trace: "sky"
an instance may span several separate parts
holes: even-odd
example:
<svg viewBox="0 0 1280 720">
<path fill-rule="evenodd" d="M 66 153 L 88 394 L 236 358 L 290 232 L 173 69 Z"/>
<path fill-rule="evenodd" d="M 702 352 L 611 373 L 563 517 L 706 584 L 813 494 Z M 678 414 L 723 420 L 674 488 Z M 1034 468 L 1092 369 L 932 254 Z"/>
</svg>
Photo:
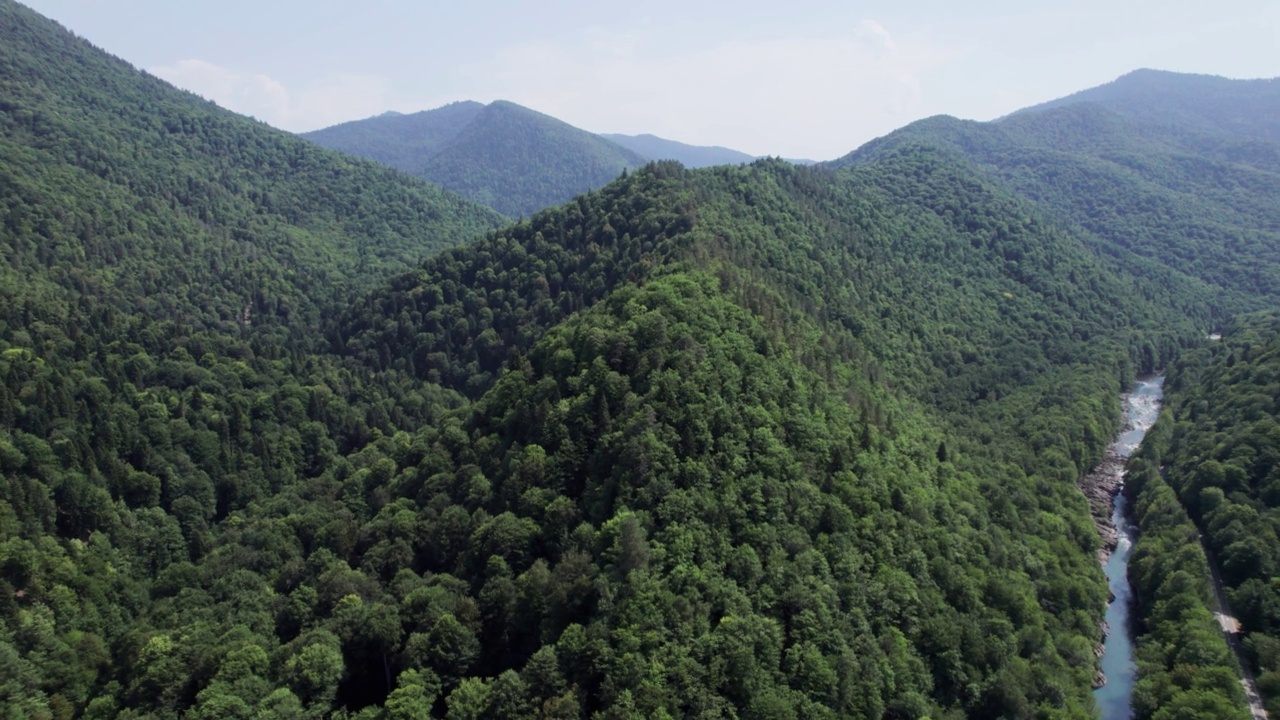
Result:
<svg viewBox="0 0 1280 720">
<path fill-rule="evenodd" d="M 673 0 L 615 3 L 598 0 L 362 0 L 22 0 L 34 9 L 132 64 L 227 107 L 285 130 L 303 132 L 392 110 L 411 113 L 459 100 L 510 100 L 594 132 L 649 133 L 691 144 L 726 146 L 752 154 L 830 160 L 914 120 L 940 113 L 983 121 L 1099 84 L 1141 67 L 1243 78 L 1280 77 L 1280 0 L 1039 0 L 926 0 L 740 0 L 734 3 Z"/>
</svg>

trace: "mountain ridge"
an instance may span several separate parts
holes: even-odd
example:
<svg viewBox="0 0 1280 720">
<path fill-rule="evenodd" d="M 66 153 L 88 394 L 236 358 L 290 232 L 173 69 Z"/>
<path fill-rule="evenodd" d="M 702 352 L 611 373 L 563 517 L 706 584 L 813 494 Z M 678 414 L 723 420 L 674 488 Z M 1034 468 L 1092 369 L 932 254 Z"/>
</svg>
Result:
<svg viewBox="0 0 1280 720">
<path fill-rule="evenodd" d="M 954 154 L 1029 199 L 1052 209 L 1060 221 L 1086 229 L 1104 253 L 1133 253 L 1191 281 L 1211 283 L 1221 297 L 1215 304 L 1220 317 L 1262 307 L 1258 299 L 1272 294 L 1280 279 L 1280 256 L 1276 256 L 1278 221 L 1272 199 L 1280 189 L 1280 145 L 1246 137 L 1243 141 L 1196 126 L 1184 130 L 1128 118 L 1095 102 L 1075 102 L 985 123 L 939 116 L 919 121 L 865 145 L 827 166 L 848 167 L 871 161 L 896 148 L 914 145 L 937 147 Z M 1218 238 L 1222 244 L 1204 243 L 1204 238 Z"/>
<path fill-rule="evenodd" d="M 1215 75 L 1182 73 L 1144 68 L 1129 72 L 1108 83 L 1018 111 L 1014 115 L 1026 114 L 1083 102 L 1097 103 L 1123 116 L 1151 124 L 1180 127 L 1197 131 L 1237 135 L 1272 142 L 1280 142 L 1280 78 L 1234 79 Z"/>
<path fill-rule="evenodd" d="M 411 113 L 384 113 L 360 120 L 356 120 L 301 134 L 301 136 L 325 147 L 368 158 L 411 174 L 421 171 L 422 161 L 421 154 L 434 154 L 452 141 L 462 129 L 483 109 L 484 105 L 473 101 L 458 101 L 434 109 Z M 413 143 L 402 147 L 388 146 L 387 135 L 405 138 Z"/>
<path fill-rule="evenodd" d="M 628 135 L 621 134 L 601 133 L 601 136 L 627 148 L 651 161 L 666 160 L 675 160 L 690 168 L 697 168 L 725 164 L 738 164 L 754 161 L 757 157 L 735 150 L 720 146 L 697 146 L 663 138 L 650 134 Z"/>
</svg>

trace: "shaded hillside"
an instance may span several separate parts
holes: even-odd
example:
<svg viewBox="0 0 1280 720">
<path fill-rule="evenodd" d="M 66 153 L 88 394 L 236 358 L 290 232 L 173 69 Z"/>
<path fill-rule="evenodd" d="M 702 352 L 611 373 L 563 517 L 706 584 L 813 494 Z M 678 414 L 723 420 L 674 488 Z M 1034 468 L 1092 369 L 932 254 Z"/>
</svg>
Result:
<svg viewBox="0 0 1280 720">
<path fill-rule="evenodd" d="M 1150 275 L 1159 271 L 1187 283 L 1209 285 L 1219 297 L 1212 306 L 1220 318 L 1242 309 L 1256 308 L 1280 292 L 1280 213 L 1273 199 L 1280 195 L 1280 165 L 1272 165 L 1269 158 L 1280 158 L 1276 153 L 1251 153 L 1251 165 L 1238 161 L 1239 142 L 1231 139 L 1200 142 L 1204 136 L 1165 131 L 1131 121 L 1088 103 L 1017 115 L 1000 122 L 978 123 L 941 117 L 921 121 L 877 140 L 832 164 L 845 167 L 869 162 L 897 148 L 921 144 L 946 150 L 1050 211 L 1059 222 L 1083 229 L 1099 251 L 1132 263 L 1132 271 Z M 1149 269 L 1163 264 L 1165 271 Z"/>
<path fill-rule="evenodd" d="M 687 167 L 696 168 L 727 164 L 737 165 L 754 160 L 754 156 L 724 147 L 716 146 L 696 146 L 662 138 L 649 134 L 636 135 L 602 134 L 601 136 L 635 153 L 648 160 L 676 160 Z"/>
<path fill-rule="evenodd" d="M 431 110 L 408 114 L 385 114 L 361 120 L 353 121 L 300 135 L 322 146 L 349 154 L 368 158 L 411 174 L 418 174 L 428 158 L 438 153 L 456 137 L 484 108 L 483 104 L 471 101 L 453 103 Z"/>
<path fill-rule="evenodd" d="M 529 214 L 604 184 L 625 170 L 643 164 L 643 158 L 597 136 L 547 116 L 508 102 L 498 101 L 489 105 L 447 146 L 425 163 L 421 175 L 512 217 Z"/>
<path fill-rule="evenodd" d="M 1280 79 L 1262 79 L 1240 80 L 1208 75 L 1187 74 L 1147 69 L 1142 69 L 1127 74 L 1112 82 L 1020 111 L 1029 113 L 1086 102 L 1094 103 L 1125 117 L 1149 124 L 1206 134 L 1219 134 L 1280 143 Z"/>
<path fill-rule="evenodd" d="M 469 103 L 457 103 L 430 111 L 410 115 L 370 118 L 302 135 L 307 139 L 327 147 L 373 158 L 438 184 L 514 218 L 569 200 L 576 194 L 599 187 L 625 171 L 644 164 L 645 158 L 601 137 L 510 102 L 497 101 L 485 106 Z"/>
</svg>

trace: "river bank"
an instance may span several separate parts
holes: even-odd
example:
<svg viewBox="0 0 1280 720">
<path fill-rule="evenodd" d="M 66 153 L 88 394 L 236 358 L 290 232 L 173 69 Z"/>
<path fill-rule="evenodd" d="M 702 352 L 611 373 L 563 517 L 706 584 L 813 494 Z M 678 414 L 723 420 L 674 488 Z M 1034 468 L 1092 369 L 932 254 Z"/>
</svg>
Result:
<svg viewBox="0 0 1280 720">
<path fill-rule="evenodd" d="M 1118 532 L 1112 517 L 1116 497 L 1123 488 L 1123 475 L 1125 460 L 1119 453 L 1114 443 L 1109 446 L 1102 462 L 1088 474 L 1079 479 L 1078 486 L 1090 504 L 1091 515 L 1102 543 L 1098 550 L 1098 558 L 1101 565 L 1105 566 L 1118 543 Z"/>
</svg>

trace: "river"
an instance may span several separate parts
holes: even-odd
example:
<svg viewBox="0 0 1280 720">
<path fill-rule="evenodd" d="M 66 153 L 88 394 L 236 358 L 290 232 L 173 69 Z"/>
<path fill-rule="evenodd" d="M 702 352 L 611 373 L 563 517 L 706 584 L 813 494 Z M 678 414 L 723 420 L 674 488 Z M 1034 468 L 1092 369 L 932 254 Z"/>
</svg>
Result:
<svg viewBox="0 0 1280 720">
<path fill-rule="evenodd" d="M 1137 382 L 1136 386 L 1124 399 L 1125 425 L 1108 452 L 1108 459 L 1093 475 L 1103 474 L 1115 491 L 1110 523 L 1115 532 L 1115 548 L 1105 560 L 1104 570 L 1114 599 L 1108 605 L 1105 617 L 1109 631 L 1103 646 L 1100 669 L 1107 682 L 1095 690 L 1094 695 L 1102 720 L 1132 720 L 1131 697 L 1136 675 L 1133 651 L 1133 627 L 1131 616 L 1134 596 L 1126 573 L 1136 530 L 1128 515 L 1127 500 L 1118 490 L 1123 482 L 1123 463 L 1137 448 L 1159 415 L 1163 393 L 1163 375 Z"/>
</svg>

